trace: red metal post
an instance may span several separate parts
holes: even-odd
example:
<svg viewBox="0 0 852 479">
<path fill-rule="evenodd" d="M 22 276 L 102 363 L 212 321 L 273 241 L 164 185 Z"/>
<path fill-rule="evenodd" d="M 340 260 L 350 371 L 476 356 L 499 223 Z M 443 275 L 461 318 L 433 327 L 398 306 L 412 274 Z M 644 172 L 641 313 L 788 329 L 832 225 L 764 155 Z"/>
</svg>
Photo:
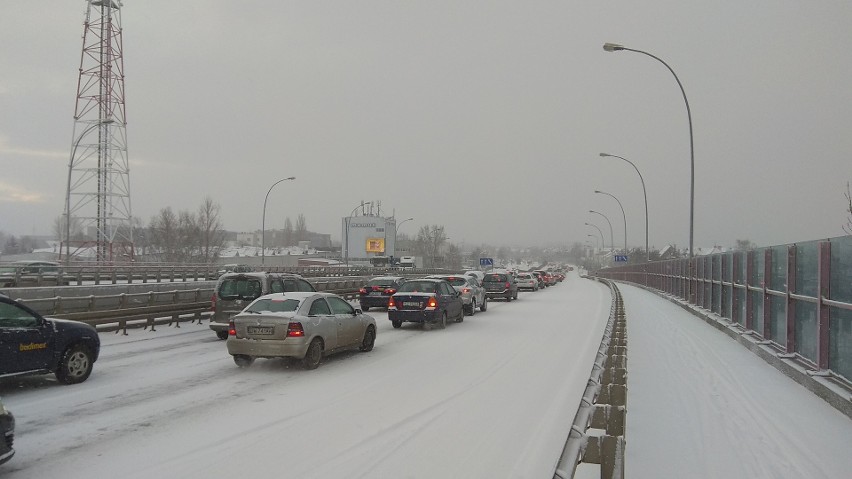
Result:
<svg viewBox="0 0 852 479">
<path fill-rule="evenodd" d="M 771 339 L 771 297 L 766 290 L 771 288 L 771 281 L 772 253 L 771 248 L 766 248 L 764 251 L 764 264 L 763 287 L 762 297 L 763 305 L 763 328 L 762 335 L 764 339 Z"/>
<path fill-rule="evenodd" d="M 831 244 L 829 241 L 819 242 L 818 257 L 818 318 L 817 331 L 818 335 L 817 352 L 818 369 L 825 370 L 830 368 L 830 310 L 829 306 L 825 304 L 823 300 L 830 297 L 830 288 Z"/>
<path fill-rule="evenodd" d="M 787 256 L 786 301 L 786 343 L 785 348 L 787 353 L 794 353 L 796 349 L 795 320 L 795 303 L 790 294 L 795 290 L 796 284 L 796 255 L 797 249 L 795 244 L 788 245 Z"/>
</svg>

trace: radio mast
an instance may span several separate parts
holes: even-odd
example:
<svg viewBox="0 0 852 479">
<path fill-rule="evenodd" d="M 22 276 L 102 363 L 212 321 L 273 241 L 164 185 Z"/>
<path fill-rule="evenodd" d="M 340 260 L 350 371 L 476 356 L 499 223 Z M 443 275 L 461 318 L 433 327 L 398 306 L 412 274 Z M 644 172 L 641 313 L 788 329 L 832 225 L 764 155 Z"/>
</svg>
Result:
<svg viewBox="0 0 852 479">
<path fill-rule="evenodd" d="M 97 262 L 130 261 L 133 257 L 133 234 L 129 182 L 129 167 L 126 136 L 126 119 L 122 32 L 120 11 L 123 6 L 119 0 L 86 0 L 87 5 L 85 17 L 81 60 L 78 80 L 65 206 L 63 242 L 60 255 L 64 254 L 66 264 L 73 256 L 94 255 Z"/>
</svg>

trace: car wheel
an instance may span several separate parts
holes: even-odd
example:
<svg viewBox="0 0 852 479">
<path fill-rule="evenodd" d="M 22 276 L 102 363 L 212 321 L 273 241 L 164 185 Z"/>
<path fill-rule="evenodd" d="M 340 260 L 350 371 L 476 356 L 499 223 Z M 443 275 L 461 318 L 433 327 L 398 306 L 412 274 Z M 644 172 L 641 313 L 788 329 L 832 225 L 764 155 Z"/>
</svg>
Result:
<svg viewBox="0 0 852 479">
<path fill-rule="evenodd" d="M 507 302 L 511 302 L 512 298 L 512 295 L 510 294 L 505 297 L 505 298 Z"/>
<path fill-rule="evenodd" d="M 311 370 L 316 369 L 319 365 L 322 358 L 322 351 L 323 349 L 321 340 L 318 338 L 314 338 L 309 346 L 305 356 L 302 361 L 304 369 Z"/>
<path fill-rule="evenodd" d="M 438 325 L 439 329 L 445 329 L 447 325 L 447 316 L 446 312 L 442 312 L 441 319 Z"/>
<path fill-rule="evenodd" d="M 474 316 L 476 311 L 477 306 L 475 298 L 472 298 L 468 313 L 470 316 Z"/>
<path fill-rule="evenodd" d="M 369 325 L 366 331 L 359 350 L 363 352 L 368 352 L 373 349 L 376 337 L 376 332 L 373 325 Z"/>
<path fill-rule="evenodd" d="M 223 330 L 225 331 L 216 331 L 216 333 L 217 337 L 221 340 L 225 340 L 227 339 L 229 334 L 227 330 Z"/>
<path fill-rule="evenodd" d="M 396 320 L 392 320 L 392 324 L 393 328 L 397 329 L 401 328 L 402 324 L 402 321 Z"/>
<path fill-rule="evenodd" d="M 516 291 L 513 297 L 513 299 L 517 300 L 518 298 L 518 292 Z"/>
<path fill-rule="evenodd" d="M 487 309 L 487 297 L 484 297 L 483 302 L 480 306 L 480 310 L 481 312 L 485 312 Z"/>
<path fill-rule="evenodd" d="M 72 346 L 66 350 L 61 359 L 55 374 L 58 380 L 65 384 L 75 384 L 85 381 L 91 373 L 93 366 L 93 354 L 86 346 L 80 344 Z"/>
<path fill-rule="evenodd" d="M 234 355 L 233 358 L 236 365 L 240 368 L 245 368 L 250 367 L 253 363 L 255 359 L 254 357 L 246 355 Z"/>
</svg>

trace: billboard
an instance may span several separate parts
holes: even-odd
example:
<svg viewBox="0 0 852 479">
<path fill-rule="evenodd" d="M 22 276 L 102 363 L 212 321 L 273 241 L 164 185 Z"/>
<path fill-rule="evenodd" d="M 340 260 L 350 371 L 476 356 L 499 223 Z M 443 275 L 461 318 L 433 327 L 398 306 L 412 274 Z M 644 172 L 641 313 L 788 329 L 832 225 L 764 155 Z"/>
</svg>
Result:
<svg viewBox="0 0 852 479">
<path fill-rule="evenodd" d="M 366 245 L 365 249 L 367 253 L 385 253 L 385 238 L 366 238 Z"/>
</svg>

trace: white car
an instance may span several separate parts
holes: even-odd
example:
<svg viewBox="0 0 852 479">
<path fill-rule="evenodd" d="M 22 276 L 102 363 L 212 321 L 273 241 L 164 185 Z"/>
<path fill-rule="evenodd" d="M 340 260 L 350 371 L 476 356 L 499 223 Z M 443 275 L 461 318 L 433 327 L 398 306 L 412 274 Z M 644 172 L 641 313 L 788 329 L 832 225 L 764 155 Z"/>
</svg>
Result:
<svg viewBox="0 0 852 479">
<path fill-rule="evenodd" d="M 456 291 L 460 292 L 463 303 L 463 307 L 465 314 L 472 316 L 475 314 L 477 308 L 482 312 L 487 311 L 487 297 L 484 288 L 477 279 L 466 275 L 429 275 L 427 278 L 443 279 L 450 283 Z"/>
<path fill-rule="evenodd" d="M 481 271 L 475 270 L 465 271 L 464 275 L 469 276 L 476 278 L 478 282 L 481 282 L 485 275 L 485 273 Z"/>
<path fill-rule="evenodd" d="M 523 272 L 516 274 L 515 279 L 518 285 L 519 290 L 539 291 L 539 285 L 538 278 L 531 273 L 526 273 Z"/>
<path fill-rule="evenodd" d="M 231 318 L 228 333 L 227 348 L 237 365 L 242 368 L 250 366 L 256 358 L 291 357 L 301 359 L 305 369 L 315 369 L 323 357 L 336 352 L 355 349 L 365 352 L 372 351 L 376 338 L 376 322 L 374 318 L 353 307 L 341 297 L 331 293 L 305 292 L 287 292 L 264 295 L 256 299 L 240 313 Z"/>
</svg>

